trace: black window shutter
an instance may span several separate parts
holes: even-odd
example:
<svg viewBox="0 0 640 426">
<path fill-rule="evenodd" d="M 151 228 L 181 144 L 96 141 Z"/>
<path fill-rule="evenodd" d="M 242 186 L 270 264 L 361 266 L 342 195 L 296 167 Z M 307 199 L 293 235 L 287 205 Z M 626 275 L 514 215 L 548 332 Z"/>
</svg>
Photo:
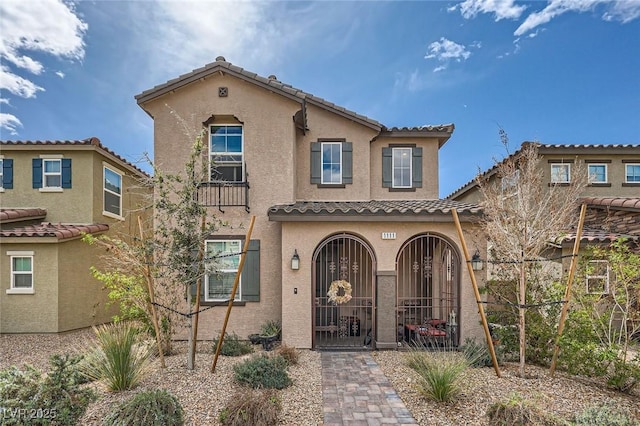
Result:
<svg viewBox="0 0 640 426">
<path fill-rule="evenodd" d="M 62 188 L 71 188 L 72 176 L 71 163 L 71 159 L 66 158 L 68 159 L 62 159 Z"/>
<path fill-rule="evenodd" d="M 13 189 L 13 159 L 4 159 L 2 163 L 3 163 L 3 172 L 2 187 L 6 189 Z"/>
<path fill-rule="evenodd" d="M 351 142 L 342 142 L 342 184 L 353 184 L 353 166 L 352 168 L 353 160 L 353 150 Z"/>
<path fill-rule="evenodd" d="M 322 165 L 321 150 L 321 142 L 315 142 L 311 144 L 311 162 L 310 166 L 311 174 L 311 184 L 321 184 L 321 169 Z"/>
<path fill-rule="evenodd" d="M 382 187 L 392 187 L 392 147 L 384 147 L 382 150 Z"/>
<path fill-rule="evenodd" d="M 412 170 L 413 174 L 412 179 L 412 188 L 418 188 L 422 187 L 422 147 L 414 147 L 412 150 Z"/>
<path fill-rule="evenodd" d="M 250 240 L 249 246 L 242 272 L 242 301 L 257 302 L 260 300 L 260 240 Z"/>
<path fill-rule="evenodd" d="M 42 188 L 43 171 L 42 170 L 42 159 L 34 158 L 32 161 L 32 187 L 35 189 Z"/>
</svg>

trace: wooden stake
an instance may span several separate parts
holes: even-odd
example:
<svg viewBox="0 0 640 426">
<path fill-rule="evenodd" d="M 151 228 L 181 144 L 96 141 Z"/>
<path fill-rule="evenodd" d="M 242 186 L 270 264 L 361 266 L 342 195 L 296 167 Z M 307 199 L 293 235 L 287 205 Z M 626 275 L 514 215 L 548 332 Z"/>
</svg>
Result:
<svg viewBox="0 0 640 426">
<path fill-rule="evenodd" d="M 190 364 L 195 368 L 195 358 L 197 342 L 199 316 L 202 282 L 203 266 L 202 264 L 204 256 L 204 241 L 202 241 L 199 246 L 198 259 L 198 275 L 196 289 L 195 313 L 193 319 L 191 348 L 190 359 L 191 360 Z M 201 224 L 201 236 L 204 232 L 206 223 L 206 218 L 203 214 Z"/>
<path fill-rule="evenodd" d="M 153 282 L 149 267 L 150 260 L 145 252 L 145 277 L 147 284 L 149 296 L 149 303 L 152 316 L 152 321 L 154 328 L 158 347 L 161 366 L 162 368 L 166 368 L 161 340 L 159 327 L 156 310 L 154 304 L 155 300 Z M 138 215 L 138 224 L 140 235 L 140 239 L 144 244 L 144 235 L 141 217 Z"/>
<path fill-rule="evenodd" d="M 551 363 L 550 374 L 553 378 L 555 370 L 560 347 L 559 346 L 559 342 L 562 335 L 569 307 L 569 303 L 571 295 L 571 288 L 574 277 L 577 264 L 577 260 L 580 243 L 586 212 L 586 204 L 582 204 L 578 226 L 572 254 L 572 257 L 563 306 L 559 323 L 557 335 L 555 341 L 554 351 Z"/>
<path fill-rule="evenodd" d="M 246 237 L 244 247 L 241 255 L 237 273 L 235 279 L 234 283 L 228 304 L 227 310 L 221 333 L 217 345 L 211 370 L 212 374 L 214 372 L 222 345 L 233 303 L 239 282 L 240 277 L 249 247 L 250 239 L 255 220 L 255 216 L 252 216 Z"/>
<path fill-rule="evenodd" d="M 495 350 L 486 318 L 479 291 L 468 250 L 464 237 L 456 209 L 453 207 L 452 212 L 456 227 L 461 243 L 468 270 L 470 275 L 479 312 L 484 330 L 487 343 L 493 364 L 497 377 L 501 378 L 501 375 L 496 356 Z"/>
</svg>

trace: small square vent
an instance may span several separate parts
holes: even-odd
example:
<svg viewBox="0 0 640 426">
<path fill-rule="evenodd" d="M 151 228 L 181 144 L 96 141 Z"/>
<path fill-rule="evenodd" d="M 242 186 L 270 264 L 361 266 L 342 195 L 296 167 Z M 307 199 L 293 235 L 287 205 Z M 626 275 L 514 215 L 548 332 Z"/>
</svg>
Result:
<svg viewBox="0 0 640 426">
<path fill-rule="evenodd" d="M 228 88 L 226 87 L 219 87 L 218 89 L 218 93 L 219 97 L 227 97 L 228 95 Z"/>
</svg>

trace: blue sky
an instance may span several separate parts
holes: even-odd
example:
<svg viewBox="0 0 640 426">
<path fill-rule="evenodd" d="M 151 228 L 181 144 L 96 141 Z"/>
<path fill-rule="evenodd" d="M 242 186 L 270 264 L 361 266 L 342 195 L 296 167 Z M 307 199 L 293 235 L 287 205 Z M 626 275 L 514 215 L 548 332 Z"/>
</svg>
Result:
<svg viewBox="0 0 640 426">
<path fill-rule="evenodd" d="M 153 150 L 153 122 L 133 100 L 136 94 L 215 60 L 220 54 L 234 64 L 264 76 L 275 74 L 281 81 L 377 120 L 389 127 L 454 123 L 456 128 L 450 141 L 440 150 L 440 196 L 446 196 L 506 154 L 497 136 L 500 126 L 507 131 L 513 151 L 525 140 L 565 144 L 640 144 L 640 0 L 562 0 L 515 2 L 511 0 L 481 0 L 422 2 L 300 2 L 270 1 L 252 2 L 84 1 L 72 3 L 55 0 L 3 0 L 0 4 L 0 128 L 2 140 L 43 140 L 82 139 L 96 135 L 105 145 L 135 164 Z"/>
</svg>

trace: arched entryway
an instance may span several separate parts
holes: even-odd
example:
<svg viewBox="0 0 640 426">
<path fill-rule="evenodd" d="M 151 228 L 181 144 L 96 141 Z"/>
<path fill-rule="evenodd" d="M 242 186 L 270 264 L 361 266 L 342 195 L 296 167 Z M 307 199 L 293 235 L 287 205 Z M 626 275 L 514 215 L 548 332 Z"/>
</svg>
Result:
<svg viewBox="0 0 640 426">
<path fill-rule="evenodd" d="M 460 291 L 460 281 L 461 257 L 456 248 L 444 237 L 432 234 L 423 234 L 414 237 L 404 243 L 398 254 L 396 263 L 397 279 L 397 311 L 398 341 L 454 346 L 459 345 Z"/>
<path fill-rule="evenodd" d="M 312 272 L 313 276 L 313 347 L 320 349 L 373 349 L 375 340 L 375 256 L 369 244 L 359 237 L 344 232 L 329 237 L 320 243 L 314 252 Z M 328 292 L 332 283 L 339 280 L 346 280 L 351 285 L 351 299 L 342 303 L 335 303 L 329 300 Z M 340 289 L 338 294 L 343 296 L 344 290 Z"/>
</svg>

